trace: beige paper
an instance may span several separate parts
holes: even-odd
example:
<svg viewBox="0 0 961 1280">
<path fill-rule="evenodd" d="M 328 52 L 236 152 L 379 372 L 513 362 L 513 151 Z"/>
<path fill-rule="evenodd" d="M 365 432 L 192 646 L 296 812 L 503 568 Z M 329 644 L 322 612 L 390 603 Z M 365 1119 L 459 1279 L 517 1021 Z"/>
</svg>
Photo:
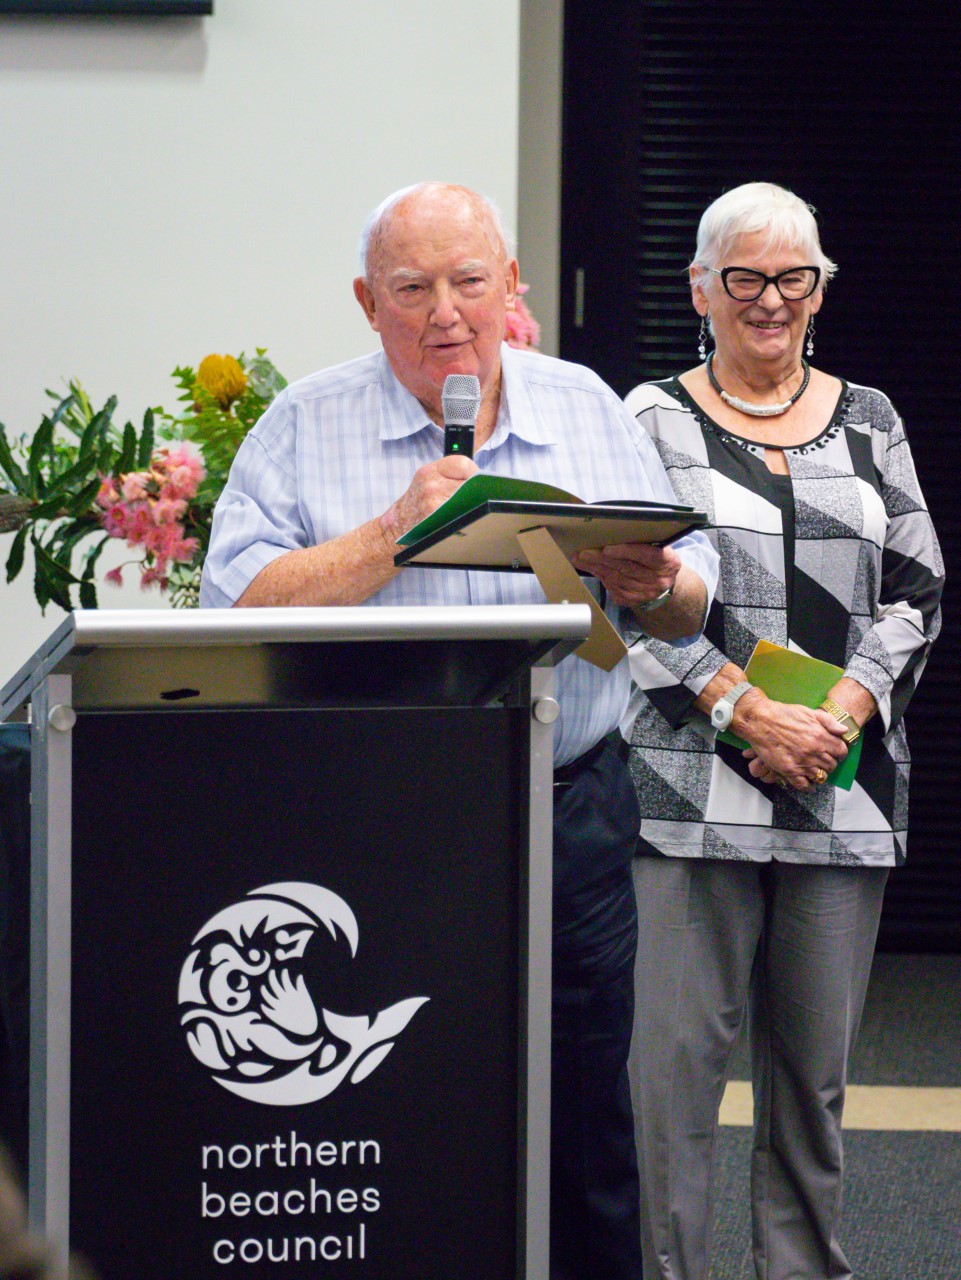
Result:
<svg viewBox="0 0 961 1280">
<path fill-rule="evenodd" d="M 611 671 L 628 652 L 625 644 L 605 614 L 547 528 L 541 527 L 520 532 L 516 535 L 538 580 L 550 603 L 588 603 L 592 614 L 592 628 L 587 638 L 575 651 L 576 655 L 606 671 Z"/>
</svg>

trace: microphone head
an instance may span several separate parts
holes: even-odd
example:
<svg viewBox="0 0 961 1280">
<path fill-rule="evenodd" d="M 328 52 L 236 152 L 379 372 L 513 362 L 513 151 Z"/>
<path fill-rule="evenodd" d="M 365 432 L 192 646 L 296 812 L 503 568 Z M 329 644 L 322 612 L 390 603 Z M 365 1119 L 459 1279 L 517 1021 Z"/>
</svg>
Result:
<svg viewBox="0 0 961 1280">
<path fill-rule="evenodd" d="M 445 423 L 473 426 L 476 422 L 481 402 L 481 391 L 479 379 L 472 375 L 449 374 L 445 379 L 442 392 L 442 410 Z"/>
</svg>

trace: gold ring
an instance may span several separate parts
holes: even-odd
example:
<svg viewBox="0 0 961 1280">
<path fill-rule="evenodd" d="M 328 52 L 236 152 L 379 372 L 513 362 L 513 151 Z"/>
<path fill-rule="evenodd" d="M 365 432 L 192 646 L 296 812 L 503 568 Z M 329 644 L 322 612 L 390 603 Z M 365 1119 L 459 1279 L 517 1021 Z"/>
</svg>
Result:
<svg viewBox="0 0 961 1280">
<path fill-rule="evenodd" d="M 814 780 L 815 784 L 820 785 L 826 781 L 828 776 L 827 772 L 822 767 L 815 770 L 813 781 Z"/>
</svg>

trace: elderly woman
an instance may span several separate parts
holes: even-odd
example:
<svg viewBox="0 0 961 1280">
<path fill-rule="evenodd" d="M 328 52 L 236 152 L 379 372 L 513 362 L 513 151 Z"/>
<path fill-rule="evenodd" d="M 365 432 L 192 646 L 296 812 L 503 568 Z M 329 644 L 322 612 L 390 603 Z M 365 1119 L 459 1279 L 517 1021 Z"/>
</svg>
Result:
<svg viewBox="0 0 961 1280">
<path fill-rule="evenodd" d="M 637 387 L 627 402 L 655 442 L 679 499 L 709 513 L 721 558 L 721 580 L 702 640 L 684 649 L 645 639 L 631 650 L 635 686 L 629 760 L 643 811 L 634 877 L 640 916 L 632 1074 L 641 1180 L 645 1280 L 705 1280 L 710 1266 L 712 1155 L 725 1072 L 747 1007 L 754 1093 L 752 1200 L 754 1265 L 762 1280 L 835 1280 L 852 1275 L 838 1240 L 842 1170 L 841 1122 L 848 1063 L 862 1010 L 888 871 L 905 860 L 909 759 L 902 720 L 938 628 L 943 566 L 901 420 L 884 394 L 811 368 L 813 321 L 835 266 L 822 252 L 812 210 L 793 194 L 770 183 L 749 183 L 721 196 L 702 216 L 690 277 L 694 307 L 701 317 L 701 365 L 675 378 Z M 750 683 L 744 669 L 759 638 L 834 664 L 843 671 L 819 708 L 778 702 Z M 848 791 L 826 781 L 858 736 L 863 737 L 856 779 Z M 725 728 L 750 745 L 746 751 L 716 737 Z"/>
</svg>

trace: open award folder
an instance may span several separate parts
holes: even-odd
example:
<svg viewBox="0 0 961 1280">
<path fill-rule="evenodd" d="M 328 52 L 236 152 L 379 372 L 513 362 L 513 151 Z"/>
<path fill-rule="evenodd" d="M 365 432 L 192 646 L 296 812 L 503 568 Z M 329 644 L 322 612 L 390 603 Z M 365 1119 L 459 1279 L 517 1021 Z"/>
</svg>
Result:
<svg viewBox="0 0 961 1280">
<path fill-rule="evenodd" d="M 747 679 L 774 700 L 817 708 L 844 673 L 843 668 L 759 639 L 745 669 Z M 828 783 L 849 791 L 855 779 L 863 740 L 859 738 L 849 747 L 847 756 L 827 778 Z M 744 750 L 750 745 L 726 729 L 718 734 L 718 739 Z"/>
<path fill-rule="evenodd" d="M 431 515 L 408 531 L 398 542 L 404 549 L 394 558 L 397 564 L 532 572 L 533 567 L 516 535 L 521 532 L 540 527 L 551 529 L 553 539 L 568 557 L 582 550 L 620 543 L 639 542 L 665 544 L 706 523 L 706 517 L 690 507 L 629 500 L 590 504 L 557 487 L 532 481 L 481 473 L 471 477 Z"/>
<path fill-rule="evenodd" d="M 400 538 L 395 564 L 432 567 L 535 572 L 549 602 L 588 602 L 594 619 L 590 636 L 576 653 L 609 671 L 625 655 L 626 647 L 569 560 L 580 550 L 633 542 L 663 545 L 706 523 L 706 516 L 690 507 L 628 500 L 590 504 L 557 487 L 533 481 L 480 473 L 469 478 L 443 505 Z"/>
</svg>

